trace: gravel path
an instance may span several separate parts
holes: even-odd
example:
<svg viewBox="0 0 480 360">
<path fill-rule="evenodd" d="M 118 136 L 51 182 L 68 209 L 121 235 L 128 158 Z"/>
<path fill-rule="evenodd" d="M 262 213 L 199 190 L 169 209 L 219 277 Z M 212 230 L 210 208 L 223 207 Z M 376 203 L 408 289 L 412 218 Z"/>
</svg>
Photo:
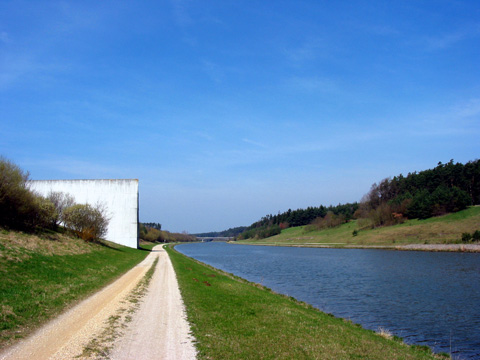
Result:
<svg viewBox="0 0 480 360">
<path fill-rule="evenodd" d="M 111 359 L 119 360 L 142 359 L 178 359 L 187 360 L 196 358 L 196 352 L 193 342 L 193 338 L 189 335 L 190 331 L 173 267 L 165 250 L 158 246 L 154 249 L 159 253 L 159 261 L 146 295 L 139 310 L 135 313 L 130 326 L 126 329 L 125 334 L 116 344 L 111 354 Z"/>
<path fill-rule="evenodd" d="M 44 326 L 31 336 L 5 352 L 0 352 L 0 359 L 30 360 L 37 359 L 72 359 L 76 358 L 129 359 L 194 359 L 196 353 L 184 314 L 184 310 L 174 271 L 167 254 L 161 246 L 157 246 L 143 261 L 116 281 Z M 107 354 L 85 354 L 83 349 L 92 342 L 92 338 L 105 332 L 110 325 L 109 319 L 118 315 L 128 304 L 128 298 L 145 275 L 158 256 L 159 260 L 145 296 L 138 309 L 132 316 L 128 324 L 124 324 L 113 345 L 113 350 Z"/>
</svg>

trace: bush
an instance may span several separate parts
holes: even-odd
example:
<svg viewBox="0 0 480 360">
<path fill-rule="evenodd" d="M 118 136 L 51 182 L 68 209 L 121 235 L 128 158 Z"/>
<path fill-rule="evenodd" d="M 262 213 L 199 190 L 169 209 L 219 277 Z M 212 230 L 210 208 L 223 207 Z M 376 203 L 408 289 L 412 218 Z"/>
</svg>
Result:
<svg viewBox="0 0 480 360">
<path fill-rule="evenodd" d="M 319 230 L 323 229 L 332 228 L 336 227 L 346 222 L 346 218 L 343 214 L 335 215 L 332 211 L 328 211 L 326 215 L 323 217 L 319 217 L 314 220 L 311 225 L 312 225 L 307 227 L 309 232 L 311 230 L 313 225 L 313 230 L 314 229 Z"/>
<path fill-rule="evenodd" d="M 32 230 L 37 227 L 52 227 L 56 212 L 52 203 L 45 198 L 35 194 L 28 189 L 28 183 L 29 174 L 21 170 L 18 166 L 4 158 L 0 157 L 0 226 L 9 227 L 24 230 Z"/>
<path fill-rule="evenodd" d="M 279 225 L 275 224 L 275 225 L 270 226 L 260 230 L 261 231 L 257 232 L 257 238 L 261 239 L 270 237 L 281 233 L 281 230 Z"/>
<path fill-rule="evenodd" d="M 476 230 L 472 235 L 472 240 L 475 241 L 480 241 L 480 230 Z"/>
<path fill-rule="evenodd" d="M 64 210 L 74 205 L 75 205 L 75 201 L 73 197 L 69 194 L 61 192 L 57 192 L 51 191 L 47 197 L 48 200 L 54 205 L 56 212 L 56 216 L 54 220 L 54 225 L 57 226 L 62 222 L 64 222 L 63 216 L 64 214 Z"/>
<path fill-rule="evenodd" d="M 288 228 L 289 227 L 289 223 L 287 222 L 281 222 L 279 225 L 280 229 L 283 230 Z"/>
<path fill-rule="evenodd" d="M 44 228 L 56 229 L 58 214 L 54 204 L 47 198 L 38 195 L 35 199 L 35 206 L 36 208 L 34 214 L 33 221 L 35 225 Z"/>
<path fill-rule="evenodd" d="M 26 222 L 28 218 L 28 214 L 33 212 L 35 205 L 35 198 L 26 185 L 29 175 L 21 170 L 17 165 L 3 158 L 0 158 L 0 225 L 10 227 L 19 228 L 23 228 L 27 226 Z"/>
<path fill-rule="evenodd" d="M 92 241 L 100 238 L 107 233 L 109 218 L 107 217 L 105 208 L 98 204 L 95 207 L 88 204 L 77 204 L 64 209 L 63 214 L 63 220 L 66 227 L 74 232 L 85 241 Z"/>
<path fill-rule="evenodd" d="M 472 235 L 469 233 L 462 233 L 462 242 L 470 242 L 472 239 Z"/>
<path fill-rule="evenodd" d="M 151 242 L 158 242 L 163 240 L 162 234 L 161 230 L 160 230 L 153 228 L 147 228 L 147 231 L 144 237 L 143 238 L 148 241 Z"/>
</svg>

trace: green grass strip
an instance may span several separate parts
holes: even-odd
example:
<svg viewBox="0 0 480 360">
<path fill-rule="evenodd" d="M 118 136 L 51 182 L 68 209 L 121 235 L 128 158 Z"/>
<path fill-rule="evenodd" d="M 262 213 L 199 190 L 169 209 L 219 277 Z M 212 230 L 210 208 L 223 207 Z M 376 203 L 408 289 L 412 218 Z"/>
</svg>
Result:
<svg viewBox="0 0 480 360">
<path fill-rule="evenodd" d="M 24 337 L 41 324 L 55 316 L 79 300 L 93 293 L 114 280 L 144 259 L 149 251 L 133 249 L 113 244 L 106 245 L 95 244 L 77 245 L 87 247 L 84 252 L 70 255 L 64 255 L 46 254 L 20 246 L 12 247 L 12 241 L 0 239 L 0 349 L 12 343 L 15 339 Z M 67 248 L 73 246 L 78 240 L 73 240 L 71 245 L 68 241 L 60 246 Z M 11 232 L 9 236 L 25 236 Z"/>
<path fill-rule="evenodd" d="M 432 359 L 443 356 L 431 354 L 430 348 L 406 345 L 399 339 L 390 339 L 345 320 L 321 312 L 309 305 L 288 297 L 274 293 L 261 285 L 255 284 L 213 268 L 180 254 L 174 249 L 166 247 L 175 270 L 193 333 L 196 339 L 200 359 Z"/>
</svg>

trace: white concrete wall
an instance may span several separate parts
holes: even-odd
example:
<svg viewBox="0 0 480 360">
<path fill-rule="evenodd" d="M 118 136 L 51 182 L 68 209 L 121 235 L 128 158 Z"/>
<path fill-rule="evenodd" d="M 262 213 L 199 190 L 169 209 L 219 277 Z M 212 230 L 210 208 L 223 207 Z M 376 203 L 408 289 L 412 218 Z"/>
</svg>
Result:
<svg viewBox="0 0 480 360">
<path fill-rule="evenodd" d="M 46 197 L 52 191 L 67 193 L 74 197 L 76 203 L 95 205 L 99 202 L 105 206 L 110 220 L 105 238 L 110 241 L 133 248 L 138 248 L 138 180 L 134 179 L 121 179 L 119 180 L 35 180 L 29 182 L 30 189 Z"/>
</svg>

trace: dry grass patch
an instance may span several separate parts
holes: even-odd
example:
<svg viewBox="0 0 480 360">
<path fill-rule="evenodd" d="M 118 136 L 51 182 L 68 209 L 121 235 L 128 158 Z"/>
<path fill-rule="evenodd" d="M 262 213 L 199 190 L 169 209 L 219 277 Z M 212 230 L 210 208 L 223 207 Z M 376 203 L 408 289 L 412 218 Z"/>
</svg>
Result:
<svg viewBox="0 0 480 360">
<path fill-rule="evenodd" d="M 83 254 L 91 252 L 93 248 L 92 245 L 78 238 L 69 236 L 65 234 L 52 232 L 47 232 L 38 234 L 34 234 L 14 231 L 10 231 L 2 229 L 0 232 L 0 243 L 2 247 L 0 256 L 5 256 L 6 254 L 17 255 L 19 261 L 23 259 L 29 258 L 29 253 L 34 253 L 48 256 L 59 255 L 66 255 Z"/>
</svg>

